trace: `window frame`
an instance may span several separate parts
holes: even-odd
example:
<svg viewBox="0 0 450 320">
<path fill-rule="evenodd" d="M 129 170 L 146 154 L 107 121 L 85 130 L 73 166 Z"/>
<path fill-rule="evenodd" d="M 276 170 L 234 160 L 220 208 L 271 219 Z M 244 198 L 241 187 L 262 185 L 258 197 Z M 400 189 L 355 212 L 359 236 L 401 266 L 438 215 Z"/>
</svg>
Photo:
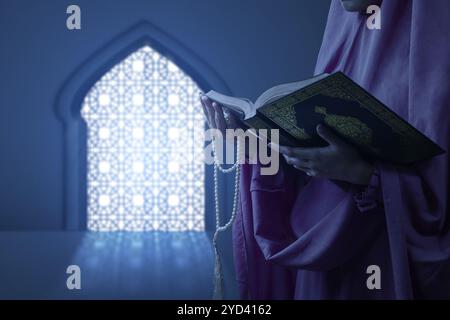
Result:
<svg viewBox="0 0 450 320">
<path fill-rule="evenodd" d="M 81 115 L 81 111 L 83 100 L 91 87 L 110 69 L 129 55 L 143 46 L 147 45 L 172 61 L 198 84 L 201 89 L 205 92 L 213 88 L 226 94 L 232 94 L 227 84 L 202 58 L 179 41 L 147 21 L 142 21 L 117 36 L 90 56 L 83 64 L 76 69 L 65 83 L 59 92 L 56 101 L 56 115 L 62 121 L 64 129 L 63 188 L 64 202 L 64 214 L 63 229 L 75 231 L 87 230 L 87 126 Z M 205 231 L 214 230 L 215 226 L 213 189 L 207 186 L 212 185 L 213 167 L 205 164 Z M 228 185 L 232 186 L 232 179 L 222 179 L 220 186 L 224 199 L 228 198 L 226 192 Z M 231 207 L 227 200 L 221 204 L 222 213 Z"/>
</svg>

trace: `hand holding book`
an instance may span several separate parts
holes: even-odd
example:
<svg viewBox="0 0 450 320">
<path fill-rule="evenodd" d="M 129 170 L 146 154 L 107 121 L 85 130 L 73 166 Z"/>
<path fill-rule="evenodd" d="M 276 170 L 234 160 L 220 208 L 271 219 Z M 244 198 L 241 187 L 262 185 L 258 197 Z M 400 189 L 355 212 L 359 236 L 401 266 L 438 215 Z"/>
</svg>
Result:
<svg viewBox="0 0 450 320">
<path fill-rule="evenodd" d="M 279 151 L 284 157 L 287 163 L 311 176 L 324 177 L 331 179 L 339 180 L 361 185 L 368 185 L 373 171 L 373 166 L 362 158 L 356 148 L 345 142 L 324 125 L 317 126 L 317 134 L 330 144 L 326 147 L 308 148 L 301 148 L 285 146 L 279 146 Z M 228 120 L 225 119 L 222 106 L 205 96 L 201 96 L 202 107 L 209 127 L 220 130 L 225 138 L 225 130 L 239 128 L 238 122 L 234 115 L 230 114 Z"/>
<path fill-rule="evenodd" d="M 283 156 L 287 163 L 311 176 L 328 178 L 328 179 L 344 181 L 359 185 L 368 185 L 374 170 L 373 165 L 363 159 L 356 148 L 349 144 L 339 137 L 329 128 L 322 124 L 319 124 L 316 129 L 319 136 L 326 141 L 329 145 L 325 147 L 305 148 L 297 147 L 279 146 L 279 151 Z"/>
<path fill-rule="evenodd" d="M 248 99 L 228 96 L 211 90 L 205 94 L 210 100 L 215 102 L 229 112 L 234 114 L 238 122 L 249 128 L 270 130 L 275 129 L 279 130 L 280 144 L 293 147 L 315 148 L 328 146 L 326 142 L 316 131 L 317 124 L 324 124 L 343 140 L 357 149 L 363 157 L 369 160 L 375 159 L 401 165 L 410 165 L 445 153 L 443 149 L 348 77 L 340 71 L 330 75 L 322 74 L 306 80 L 279 85 L 268 89 L 253 102 Z"/>
<path fill-rule="evenodd" d="M 217 129 L 221 132 L 223 137 L 226 138 L 226 129 L 236 129 L 240 128 L 245 130 L 246 128 L 242 126 L 241 122 L 238 121 L 236 117 L 233 113 L 227 113 L 225 117 L 225 115 L 223 106 L 207 97 L 206 95 L 201 95 L 200 99 L 203 111 L 209 128 Z M 244 146 L 245 150 L 245 155 L 247 159 L 252 158 L 255 156 L 250 154 L 248 146 Z M 230 143 L 234 143 L 234 141 L 229 141 Z"/>
<path fill-rule="evenodd" d="M 237 120 L 233 114 L 227 114 L 227 120 L 225 118 L 222 106 L 215 102 L 211 100 L 203 94 L 200 98 L 202 107 L 209 127 L 215 129 L 221 130 L 223 136 L 225 136 L 225 129 L 235 129 L 240 127 Z"/>
</svg>

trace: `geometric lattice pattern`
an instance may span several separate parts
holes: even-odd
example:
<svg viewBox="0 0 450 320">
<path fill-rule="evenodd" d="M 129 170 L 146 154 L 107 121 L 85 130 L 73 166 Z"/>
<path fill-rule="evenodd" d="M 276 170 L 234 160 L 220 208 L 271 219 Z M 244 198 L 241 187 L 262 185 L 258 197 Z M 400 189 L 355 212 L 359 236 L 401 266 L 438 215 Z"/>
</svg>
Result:
<svg viewBox="0 0 450 320">
<path fill-rule="evenodd" d="M 198 98 L 199 88 L 192 79 L 169 60 L 146 45 L 130 55 L 104 75 L 89 91 L 83 102 L 81 114 L 87 124 L 88 139 L 87 143 L 88 171 L 87 183 L 88 199 L 88 229 L 95 231 L 143 231 L 152 230 L 171 231 L 204 230 L 204 165 L 203 161 L 204 133 L 204 122 Z"/>
</svg>

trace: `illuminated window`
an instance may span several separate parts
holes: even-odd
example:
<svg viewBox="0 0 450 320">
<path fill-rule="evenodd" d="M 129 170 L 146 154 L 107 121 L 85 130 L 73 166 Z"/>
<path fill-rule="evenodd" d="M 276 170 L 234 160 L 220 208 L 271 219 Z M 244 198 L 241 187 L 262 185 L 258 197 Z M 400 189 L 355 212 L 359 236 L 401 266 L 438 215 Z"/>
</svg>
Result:
<svg viewBox="0 0 450 320">
<path fill-rule="evenodd" d="M 90 90 L 84 100 L 81 113 L 87 124 L 88 131 L 87 154 L 88 161 L 87 178 L 88 206 L 87 226 L 90 231 L 113 231 L 117 230 L 136 231 L 158 230 L 169 231 L 204 230 L 204 193 L 203 134 L 204 122 L 198 101 L 198 94 L 200 90 L 195 82 L 177 66 L 154 50 L 147 46 L 133 53 L 106 73 Z"/>
</svg>

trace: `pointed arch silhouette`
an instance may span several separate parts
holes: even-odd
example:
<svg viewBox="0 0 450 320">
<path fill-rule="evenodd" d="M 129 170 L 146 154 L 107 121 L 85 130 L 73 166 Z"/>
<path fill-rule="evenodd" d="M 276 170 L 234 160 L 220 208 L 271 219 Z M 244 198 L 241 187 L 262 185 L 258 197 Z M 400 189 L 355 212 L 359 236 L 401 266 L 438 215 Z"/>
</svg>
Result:
<svg viewBox="0 0 450 320">
<path fill-rule="evenodd" d="M 188 48 L 179 41 L 147 21 L 142 21 L 117 36 L 96 51 L 80 66 L 70 75 L 63 85 L 56 98 L 56 115 L 64 123 L 64 155 L 63 159 L 64 213 L 64 229 L 69 230 L 86 230 L 86 212 L 87 206 L 86 177 L 87 171 L 86 124 L 80 114 L 83 100 L 89 90 L 106 72 L 133 52 L 146 45 L 168 58 L 194 80 L 202 90 L 206 91 L 213 88 L 226 94 L 231 94 L 229 87 L 213 69 L 194 52 Z M 212 210 L 212 205 L 205 200 L 205 213 Z M 209 187 L 205 189 L 205 199 L 211 198 Z M 205 176 L 211 176 L 211 170 L 205 170 Z M 206 230 L 211 224 L 205 221 Z"/>
</svg>

